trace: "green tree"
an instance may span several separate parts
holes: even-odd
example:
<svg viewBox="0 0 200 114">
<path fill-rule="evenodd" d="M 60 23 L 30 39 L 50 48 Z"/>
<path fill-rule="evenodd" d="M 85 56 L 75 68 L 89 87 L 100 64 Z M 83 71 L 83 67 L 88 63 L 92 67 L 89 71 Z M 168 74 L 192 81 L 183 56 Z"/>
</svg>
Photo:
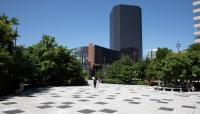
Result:
<svg viewBox="0 0 200 114">
<path fill-rule="evenodd" d="M 137 73 L 137 78 L 138 78 L 142 80 L 146 79 L 145 78 L 145 70 L 148 64 L 148 61 L 145 61 L 141 60 L 135 63 L 135 69 Z"/>
<path fill-rule="evenodd" d="M 163 70 L 162 72 L 163 65 L 162 67 L 161 61 L 155 60 L 154 60 L 150 61 L 150 62 L 147 66 L 145 70 L 145 79 L 147 79 L 150 83 L 150 80 L 155 80 L 162 79 L 164 75 Z"/>
<path fill-rule="evenodd" d="M 9 19 L 5 14 L 4 14 L 0 16 L 0 45 L 6 49 L 10 52 L 12 52 L 14 48 L 13 47 L 14 43 L 13 42 L 18 35 L 17 30 L 12 28 L 16 25 L 18 25 L 18 19 L 14 18 Z"/>
<path fill-rule="evenodd" d="M 188 51 L 190 52 L 195 51 L 200 51 L 200 44 L 191 44 L 187 50 Z"/>
<path fill-rule="evenodd" d="M 200 78 L 200 53 L 195 52 L 197 51 L 193 51 L 188 53 L 188 58 L 190 59 L 191 63 L 188 67 L 192 68 L 191 69 L 191 74 L 192 78 L 198 80 L 199 82 Z"/>
<path fill-rule="evenodd" d="M 164 59 L 167 55 L 172 53 L 172 50 L 167 48 L 158 48 L 157 52 L 156 53 L 156 59 L 160 59 L 158 60 Z"/>
<path fill-rule="evenodd" d="M 43 35 L 42 38 L 42 40 L 38 43 L 34 45 L 29 47 L 29 51 L 30 55 L 35 56 L 35 58 L 38 58 L 38 64 L 37 62 L 39 68 L 36 82 L 43 85 L 79 85 L 86 84 L 86 83 L 82 67 L 80 63 L 71 55 L 71 51 L 66 48 L 62 46 L 60 46 L 55 42 L 55 38 L 47 35 Z"/>
</svg>

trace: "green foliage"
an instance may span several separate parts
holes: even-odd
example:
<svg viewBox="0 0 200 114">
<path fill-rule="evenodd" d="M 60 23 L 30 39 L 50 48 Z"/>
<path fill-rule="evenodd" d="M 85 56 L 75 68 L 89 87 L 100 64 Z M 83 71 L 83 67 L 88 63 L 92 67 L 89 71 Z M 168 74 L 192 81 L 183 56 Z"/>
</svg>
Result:
<svg viewBox="0 0 200 114">
<path fill-rule="evenodd" d="M 171 82 L 173 81 L 175 82 L 180 79 L 182 84 L 184 80 L 199 80 L 200 78 L 199 70 L 200 68 L 200 54 L 196 52 L 197 51 L 196 49 L 198 48 L 195 48 L 195 51 L 191 51 L 194 50 L 190 48 L 192 47 L 191 45 L 189 49 L 183 52 L 179 53 L 173 53 L 169 54 L 163 58 L 150 61 L 150 62 L 145 70 L 145 78 L 148 80 L 158 80 L 156 79 L 162 80 L 167 84 L 166 82 Z"/>
<path fill-rule="evenodd" d="M 112 84 L 124 84 L 126 83 L 119 79 L 106 79 L 102 82 Z"/>
<path fill-rule="evenodd" d="M 96 75 L 98 77 L 102 79 L 106 82 L 111 83 L 132 83 L 132 81 L 133 79 L 138 77 L 138 74 L 131 58 L 127 56 L 123 56 L 120 60 L 116 61 L 112 64 L 111 65 L 107 65 L 103 70 L 97 72 Z"/>
<path fill-rule="evenodd" d="M 13 27 L 14 25 L 18 25 L 18 20 L 16 18 L 12 18 L 10 19 L 4 14 L 0 16 L 0 45 L 10 52 L 12 52 L 14 48 L 13 45 L 14 44 L 13 41 L 18 35 L 17 30 L 14 30 Z"/>
<path fill-rule="evenodd" d="M 146 69 L 145 70 L 145 78 L 150 81 L 151 80 L 155 80 L 159 79 L 163 77 L 163 74 L 162 70 L 161 70 L 163 66 L 161 66 L 163 65 L 158 62 L 160 61 L 152 60 L 148 65 Z"/>
<path fill-rule="evenodd" d="M 196 51 L 200 51 L 200 44 L 192 44 L 192 46 L 191 44 L 187 50 L 189 52 Z"/>
<path fill-rule="evenodd" d="M 171 50 L 167 48 L 158 48 L 156 55 L 156 59 L 160 59 L 158 60 L 163 59 L 166 57 L 168 57 L 166 56 L 172 53 L 172 50 Z"/>
<path fill-rule="evenodd" d="M 62 46 L 60 46 L 55 42 L 55 38 L 47 35 L 43 35 L 42 40 L 38 43 L 28 48 L 29 52 L 29 54 L 35 56 L 35 58 L 38 58 L 38 62 L 37 64 L 39 68 L 38 67 L 38 72 L 39 72 L 37 76 L 37 83 L 44 85 L 79 85 L 86 84 L 86 82 L 84 82 L 84 74 L 80 63 L 72 56 L 71 57 L 71 52 L 66 48 Z"/>
<path fill-rule="evenodd" d="M 71 51 L 55 42 L 55 38 L 47 35 L 42 35 L 42 40 L 38 43 L 27 48 L 25 48 L 22 46 L 14 46 L 13 40 L 14 41 L 18 35 L 17 30 L 13 29 L 15 25 L 18 25 L 18 21 L 15 17 L 10 19 L 3 14 L 0 18 L 0 95 L 13 92 L 15 90 L 19 87 L 19 83 L 25 83 L 31 86 L 43 86 L 50 85 L 50 86 L 54 85 L 58 86 L 65 85 L 85 85 L 88 83 L 84 80 L 87 74 L 83 72 L 82 66 L 77 59 L 71 55 Z"/>
<path fill-rule="evenodd" d="M 104 71 L 100 70 L 98 71 L 97 71 L 95 76 L 98 78 L 103 79 L 105 79 Z"/>
<path fill-rule="evenodd" d="M 138 82 L 137 80 L 137 85 L 148 85 L 149 83 L 147 81 L 143 80 L 139 80 Z"/>
<path fill-rule="evenodd" d="M 181 83 L 182 83 L 187 80 L 200 80 L 200 53 L 197 53 L 198 47 L 197 45 L 193 46 L 189 46 L 191 47 L 187 50 L 183 52 L 179 53 L 172 53 L 171 49 L 163 48 L 159 48 L 158 50 L 157 59 L 151 60 L 147 59 L 144 61 L 139 61 L 136 63 L 134 65 L 131 59 L 127 57 L 123 57 L 119 60 L 110 65 L 107 65 L 103 70 L 98 72 L 97 75 L 102 77 L 106 82 L 113 83 L 111 82 L 116 83 L 115 80 L 119 80 L 124 83 L 132 83 L 136 82 L 136 84 L 147 84 L 147 81 L 149 82 L 152 80 L 162 80 L 166 86 L 171 82 L 175 82 L 180 79 Z M 107 81 L 107 80 L 111 80 L 112 81 Z M 190 51 L 188 50 L 191 49 Z"/>
</svg>

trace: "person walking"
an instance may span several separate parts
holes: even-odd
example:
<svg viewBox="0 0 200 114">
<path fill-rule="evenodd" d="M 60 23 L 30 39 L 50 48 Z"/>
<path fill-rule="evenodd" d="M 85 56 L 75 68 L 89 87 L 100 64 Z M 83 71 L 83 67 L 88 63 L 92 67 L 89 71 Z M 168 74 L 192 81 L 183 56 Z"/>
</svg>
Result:
<svg viewBox="0 0 200 114">
<path fill-rule="evenodd" d="M 96 88 L 97 80 L 97 78 L 95 76 L 93 80 L 94 88 Z"/>
</svg>

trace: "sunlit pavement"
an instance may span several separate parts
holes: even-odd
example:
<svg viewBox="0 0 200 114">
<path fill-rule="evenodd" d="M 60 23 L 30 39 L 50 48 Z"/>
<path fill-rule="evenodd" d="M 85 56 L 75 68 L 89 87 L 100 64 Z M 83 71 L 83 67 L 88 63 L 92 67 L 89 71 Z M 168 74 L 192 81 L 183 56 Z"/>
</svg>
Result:
<svg viewBox="0 0 200 114">
<path fill-rule="evenodd" d="M 0 114 L 113 114 L 174 114 L 200 114 L 200 92 L 193 92 L 183 93 L 167 91 L 158 91 L 149 86 L 131 85 L 106 84 L 105 84 L 98 84 L 96 89 L 92 85 L 88 86 L 83 86 L 61 87 L 53 87 L 36 89 L 27 91 L 21 96 L 17 96 L 0 99 Z"/>
</svg>

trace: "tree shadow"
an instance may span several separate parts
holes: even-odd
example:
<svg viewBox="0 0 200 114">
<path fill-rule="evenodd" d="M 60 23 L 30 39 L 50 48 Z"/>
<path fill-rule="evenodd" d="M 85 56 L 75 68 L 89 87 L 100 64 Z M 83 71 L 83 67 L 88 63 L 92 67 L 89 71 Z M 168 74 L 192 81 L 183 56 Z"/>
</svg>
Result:
<svg viewBox="0 0 200 114">
<path fill-rule="evenodd" d="M 37 97 L 34 95 L 39 94 L 45 94 L 49 93 L 49 90 L 52 90 L 52 87 L 30 87 L 32 88 L 27 88 L 19 95 L 22 97 Z"/>
</svg>

